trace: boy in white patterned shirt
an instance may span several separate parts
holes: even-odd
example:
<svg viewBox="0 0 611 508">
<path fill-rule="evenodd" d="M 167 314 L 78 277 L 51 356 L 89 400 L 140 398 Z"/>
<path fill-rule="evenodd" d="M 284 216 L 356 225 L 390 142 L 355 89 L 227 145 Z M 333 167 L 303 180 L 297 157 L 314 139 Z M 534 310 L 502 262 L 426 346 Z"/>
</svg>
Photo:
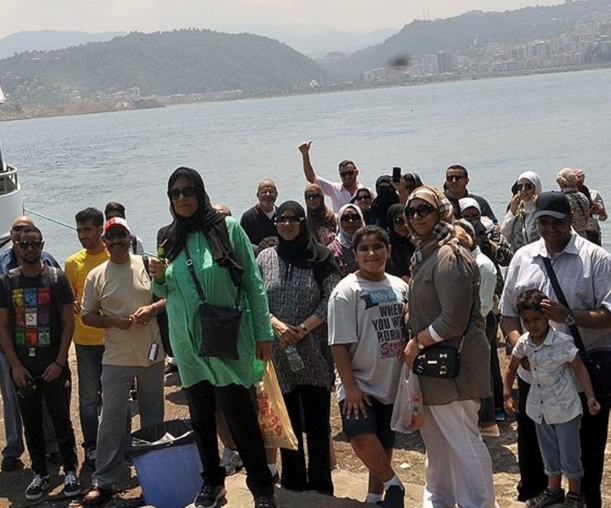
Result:
<svg viewBox="0 0 611 508">
<path fill-rule="evenodd" d="M 536 424 L 537 435 L 548 481 L 548 489 L 525 503 L 528 508 L 542 508 L 562 503 L 565 508 L 584 508 L 585 504 L 582 497 L 580 484 L 583 473 L 579 432 L 582 412 L 578 386 L 574 376 L 585 392 L 590 414 L 595 415 L 601 410 L 595 398 L 589 375 L 571 336 L 553 329 L 542 311 L 541 303 L 550 299 L 538 289 L 526 290 L 518 297 L 517 307 L 520 317 L 527 332 L 520 337 L 513 350 L 510 362 L 504 375 L 504 394 L 506 411 L 513 414 L 516 408 L 512 394 L 513 386 L 520 363 L 527 359 L 533 379 L 526 403 L 526 413 Z M 568 478 L 569 491 L 565 498 L 562 488 L 562 474 Z"/>
</svg>

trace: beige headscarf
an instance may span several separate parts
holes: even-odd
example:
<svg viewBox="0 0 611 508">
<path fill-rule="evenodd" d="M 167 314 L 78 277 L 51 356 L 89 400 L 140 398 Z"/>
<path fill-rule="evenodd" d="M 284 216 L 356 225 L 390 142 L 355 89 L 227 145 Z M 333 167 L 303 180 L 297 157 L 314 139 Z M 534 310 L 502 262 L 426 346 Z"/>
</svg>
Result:
<svg viewBox="0 0 611 508">
<path fill-rule="evenodd" d="M 556 180 L 559 185 L 561 189 L 568 188 L 572 188 L 576 189 L 579 182 L 579 176 L 577 170 L 572 168 L 563 168 L 557 175 Z"/>
</svg>

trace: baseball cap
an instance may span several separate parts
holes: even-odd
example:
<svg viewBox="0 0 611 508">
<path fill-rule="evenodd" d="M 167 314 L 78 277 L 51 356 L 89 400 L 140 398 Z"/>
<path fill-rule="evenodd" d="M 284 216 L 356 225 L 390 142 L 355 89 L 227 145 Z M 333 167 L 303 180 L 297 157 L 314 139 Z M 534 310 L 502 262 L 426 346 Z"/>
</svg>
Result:
<svg viewBox="0 0 611 508">
<path fill-rule="evenodd" d="M 557 219 L 564 219 L 566 216 L 571 214 L 571 208 L 570 203 L 567 197 L 564 193 L 556 191 L 542 192 L 536 200 L 536 208 L 534 216 L 534 220 L 542 216 L 550 216 Z"/>
<path fill-rule="evenodd" d="M 104 228 L 104 233 L 105 233 L 111 228 L 114 226 L 120 226 L 127 230 L 127 232 L 131 234 L 131 231 L 129 226 L 126 220 L 122 218 L 118 217 L 115 217 L 110 219 L 105 223 Z"/>
</svg>

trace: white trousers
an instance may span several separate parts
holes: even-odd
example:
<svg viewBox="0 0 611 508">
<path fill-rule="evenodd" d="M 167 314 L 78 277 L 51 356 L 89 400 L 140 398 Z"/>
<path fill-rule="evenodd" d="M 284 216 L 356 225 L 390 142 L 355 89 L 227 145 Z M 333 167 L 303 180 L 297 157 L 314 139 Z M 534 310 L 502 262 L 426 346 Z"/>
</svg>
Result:
<svg viewBox="0 0 611 508">
<path fill-rule="evenodd" d="M 479 433 L 478 420 L 479 401 L 469 400 L 438 406 L 424 406 L 424 423 L 420 431 L 426 447 L 426 484 L 423 497 L 423 508 L 453 508 L 457 505 L 461 508 L 498 508 L 495 498 L 492 464 L 489 453 Z"/>
</svg>

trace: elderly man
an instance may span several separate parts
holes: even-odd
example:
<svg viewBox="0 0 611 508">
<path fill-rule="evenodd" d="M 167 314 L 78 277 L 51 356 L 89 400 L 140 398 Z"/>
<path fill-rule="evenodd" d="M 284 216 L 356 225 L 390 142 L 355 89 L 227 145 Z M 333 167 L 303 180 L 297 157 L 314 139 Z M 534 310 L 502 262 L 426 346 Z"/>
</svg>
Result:
<svg viewBox="0 0 611 508">
<path fill-rule="evenodd" d="M 264 179 L 259 183 L 256 195 L 259 203 L 245 212 L 240 220 L 240 224 L 246 233 L 252 245 L 257 246 L 263 239 L 271 236 L 276 237 L 278 236 L 275 224 L 275 220 L 277 208 L 275 204 L 278 194 L 276 184 L 270 179 Z"/>
<path fill-rule="evenodd" d="M 82 317 L 84 325 L 105 330 L 105 348 L 102 361 L 103 367 L 101 379 L 103 405 L 97 438 L 96 469 L 92 477 L 92 487 L 83 500 L 85 505 L 93 506 L 105 503 L 112 498 L 114 485 L 117 480 L 124 456 L 126 444 L 125 436 L 129 394 L 133 379 L 137 379 L 138 400 L 142 428 L 163 422 L 164 411 L 163 390 L 164 366 L 163 362 L 164 354 L 158 326 L 154 317 L 159 309 L 165 305 L 165 299 L 154 303 L 151 287 L 151 281 L 140 256 L 130 254 L 131 232 L 127 222 L 121 218 L 113 218 L 106 222 L 104 229 L 104 242 L 111 258 L 90 271 L 86 279 L 82 304 Z"/>
<path fill-rule="evenodd" d="M 362 185 L 358 180 L 359 171 L 354 162 L 349 160 L 345 160 L 339 163 L 339 175 L 342 183 L 329 181 L 317 175 L 312 166 L 309 154 L 312 142 L 304 142 L 298 147 L 302 155 L 303 170 L 308 182 L 319 185 L 323 190 L 324 194 L 331 198 L 333 209 L 337 213 L 342 206 L 351 202 Z"/>
<path fill-rule="evenodd" d="M 552 298 L 543 304 L 544 312 L 554 328 L 573 336 L 590 372 L 596 394 L 602 409 L 596 416 L 590 415 L 582 394 L 582 401 L 585 405 L 581 427 L 581 443 L 584 472 L 582 490 L 588 508 L 601 508 L 601 484 L 611 402 L 611 273 L 611 254 L 576 234 L 572 226 L 571 206 L 565 194 L 558 192 L 544 192 L 537 199 L 535 216 L 541 238 L 517 251 L 509 267 L 501 303 L 503 327 L 513 346 L 523 332 L 516 305 L 517 297 L 526 289 L 539 289 Z M 530 375 L 523 367 L 519 373 L 518 453 L 521 478 L 518 488 L 520 500 L 531 499 L 530 507 L 546 506 L 547 482 L 543 469 L 534 423 L 525 414 L 526 400 L 529 389 Z M 607 375 L 606 379 L 596 375 L 597 370 Z M 553 273 L 556 277 L 558 290 L 554 289 Z"/>
</svg>

